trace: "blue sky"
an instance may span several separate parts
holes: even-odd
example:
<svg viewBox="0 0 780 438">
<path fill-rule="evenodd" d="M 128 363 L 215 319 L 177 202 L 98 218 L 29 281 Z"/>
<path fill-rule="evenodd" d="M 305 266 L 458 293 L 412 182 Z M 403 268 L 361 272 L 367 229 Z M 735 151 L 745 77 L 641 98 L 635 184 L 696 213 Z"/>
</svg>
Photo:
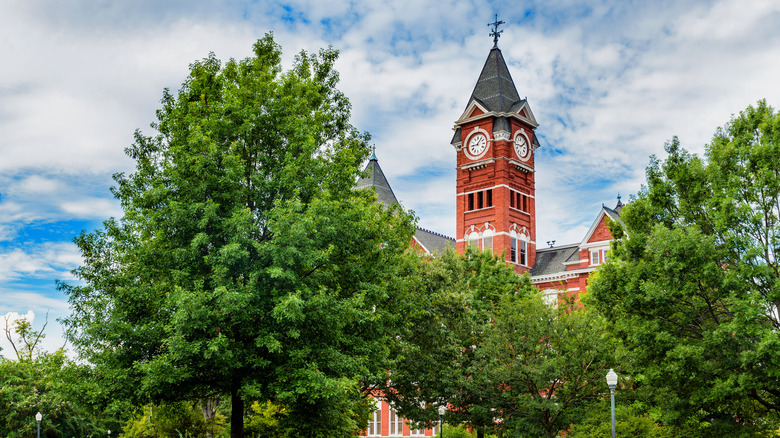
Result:
<svg viewBox="0 0 780 438">
<path fill-rule="evenodd" d="M 354 125 L 371 133 L 381 165 L 403 206 L 416 212 L 423 227 L 454 236 L 455 152 L 449 144 L 454 120 L 461 114 L 492 44 L 487 25 L 497 14 L 505 23 L 499 44 L 520 94 L 527 97 L 538 121 L 542 147 L 537 152 L 537 242 L 575 243 L 582 237 L 603 203 L 612 206 L 619 192 L 626 198 L 640 189 L 650 154 L 663 155 L 663 143 L 676 134 L 687 149 L 701 154 L 717 127 L 727 123 L 731 115 L 764 97 L 774 108 L 780 105 L 780 3 L 773 0 L 651 1 L 489 1 L 417 0 L 388 2 L 331 0 L 274 2 L 230 1 L 132 1 L 74 0 L 59 2 L 4 2 L 0 16 L 0 188 L 0 316 L 28 315 L 38 328 L 49 311 L 46 348 L 62 345 L 61 329 L 55 320 L 68 314 L 67 300 L 54 288 L 54 280 L 67 280 L 81 259 L 71 239 L 82 230 L 93 230 L 106 218 L 122 214 L 109 192 L 112 173 L 131 171 L 133 163 L 123 154 L 137 128 L 148 134 L 164 87 L 176 89 L 186 77 L 188 64 L 213 52 L 221 59 L 247 57 L 255 40 L 271 30 L 283 48 L 286 66 L 300 49 L 312 51 L 331 45 L 340 50 L 341 89 L 352 99 Z"/>
</svg>

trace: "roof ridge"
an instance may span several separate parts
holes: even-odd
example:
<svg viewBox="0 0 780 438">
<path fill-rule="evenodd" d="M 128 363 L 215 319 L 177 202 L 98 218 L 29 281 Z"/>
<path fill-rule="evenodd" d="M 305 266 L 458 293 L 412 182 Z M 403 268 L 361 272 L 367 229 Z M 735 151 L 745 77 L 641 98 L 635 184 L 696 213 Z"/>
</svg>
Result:
<svg viewBox="0 0 780 438">
<path fill-rule="evenodd" d="M 419 230 L 427 232 L 435 235 L 441 237 L 446 238 L 451 240 L 455 240 L 455 239 L 449 236 L 427 229 L 421 227 L 417 227 L 418 229 Z"/>
<path fill-rule="evenodd" d="M 569 243 L 571 244 L 566 244 L 552 247 L 542 248 L 536 250 L 537 254 L 539 252 L 552 250 L 561 249 L 565 249 L 569 248 L 578 247 L 580 246 L 580 243 Z"/>
</svg>

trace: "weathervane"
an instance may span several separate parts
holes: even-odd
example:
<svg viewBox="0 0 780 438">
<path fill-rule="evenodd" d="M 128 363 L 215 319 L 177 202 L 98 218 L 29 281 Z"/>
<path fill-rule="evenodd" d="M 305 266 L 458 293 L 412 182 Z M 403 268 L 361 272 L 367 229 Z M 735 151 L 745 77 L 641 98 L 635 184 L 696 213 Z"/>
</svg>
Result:
<svg viewBox="0 0 780 438">
<path fill-rule="evenodd" d="M 500 36 L 503 31 L 503 30 L 499 31 L 498 29 L 499 25 L 504 24 L 506 23 L 502 21 L 498 21 L 497 17 L 497 13 L 495 16 L 495 22 L 487 24 L 489 25 L 487 26 L 493 26 L 493 30 L 490 34 L 491 37 L 493 37 L 494 44 L 494 48 L 497 48 L 497 43 Z"/>
</svg>

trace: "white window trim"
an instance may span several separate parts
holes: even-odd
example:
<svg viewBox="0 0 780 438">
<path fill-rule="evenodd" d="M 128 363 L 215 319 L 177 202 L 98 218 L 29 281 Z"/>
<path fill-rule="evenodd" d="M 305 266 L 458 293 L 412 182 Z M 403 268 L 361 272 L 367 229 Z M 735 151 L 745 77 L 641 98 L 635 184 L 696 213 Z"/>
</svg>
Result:
<svg viewBox="0 0 780 438">
<path fill-rule="evenodd" d="M 589 261 L 591 266 L 595 266 L 600 265 L 600 252 L 602 252 L 598 249 L 591 249 L 589 252 Z M 595 257 L 595 263 L 594 260 L 594 255 Z"/>
</svg>

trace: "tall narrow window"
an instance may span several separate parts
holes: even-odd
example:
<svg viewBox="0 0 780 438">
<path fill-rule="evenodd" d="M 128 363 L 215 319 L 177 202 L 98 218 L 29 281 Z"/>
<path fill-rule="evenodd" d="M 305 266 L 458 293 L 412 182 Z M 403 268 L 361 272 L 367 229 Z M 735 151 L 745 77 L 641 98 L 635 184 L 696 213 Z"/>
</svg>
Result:
<svg viewBox="0 0 780 438">
<path fill-rule="evenodd" d="M 390 407 L 389 416 L 389 436 L 403 436 L 403 420 L 398 414 L 394 408 Z"/>
<path fill-rule="evenodd" d="M 522 211 L 527 212 L 528 212 L 528 198 L 527 196 L 523 194 L 522 197 Z"/>
<path fill-rule="evenodd" d="M 493 203 L 492 198 L 492 189 L 486 191 L 486 207 L 492 207 Z"/>
<path fill-rule="evenodd" d="M 381 436 L 381 401 L 377 401 L 377 409 L 373 412 L 368 425 L 367 434 L 368 437 L 375 436 Z"/>
<path fill-rule="evenodd" d="M 517 238 L 515 237 L 511 237 L 510 262 L 517 263 Z"/>
<path fill-rule="evenodd" d="M 477 192 L 477 209 L 482 209 L 483 207 L 483 192 L 481 191 L 479 192 Z"/>
<path fill-rule="evenodd" d="M 474 193 L 469 193 L 471 194 L 468 194 L 468 211 L 474 210 Z"/>
<path fill-rule="evenodd" d="M 516 207 L 515 196 L 515 192 L 510 190 L 510 207 L 513 208 L 518 208 Z"/>
<path fill-rule="evenodd" d="M 527 266 L 527 242 L 523 240 L 520 240 L 520 259 L 519 264 L 524 265 L 522 266 Z"/>
<path fill-rule="evenodd" d="M 592 250 L 590 251 L 591 259 L 591 265 L 598 265 L 599 263 L 599 251 L 597 250 Z"/>
</svg>

